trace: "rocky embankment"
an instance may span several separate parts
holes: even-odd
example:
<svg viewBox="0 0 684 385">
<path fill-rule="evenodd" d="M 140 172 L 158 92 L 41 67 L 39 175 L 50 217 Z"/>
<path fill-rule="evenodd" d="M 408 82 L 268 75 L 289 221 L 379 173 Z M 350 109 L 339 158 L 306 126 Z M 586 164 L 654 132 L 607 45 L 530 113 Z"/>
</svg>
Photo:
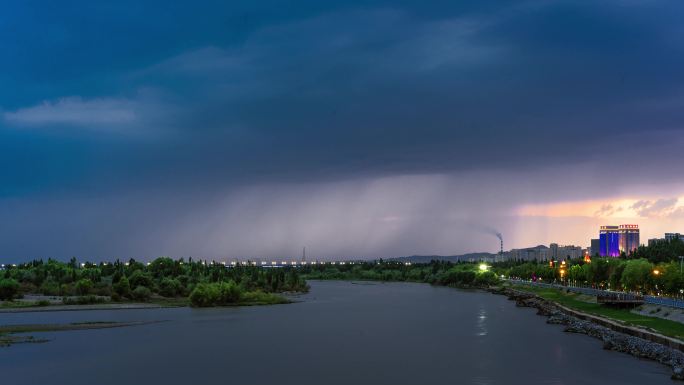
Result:
<svg viewBox="0 0 684 385">
<path fill-rule="evenodd" d="M 599 324 L 593 320 L 580 319 L 574 311 L 570 311 L 552 302 L 543 299 L 531 293 L 506 288 L 493 291 L 498 294 L 506 295 L 510 300 L 516 301 L 516 305 L 522 307 L 530 307 L 538 309 L 537 314 L 549 317 L 546 323 L 565 325 L 565 332 L 585 334 L 593 337 L 602 340 L 604 349 L 627 353 L 637 357 L 655 360 L 672 368 L 672 378 L 678 380 L 684 380 L 684 354 L 681 350 L 647 339 L 621 332 Z M 656 338 L 643 331 L 638 331 L 637 334 Z M 616 327 L 621 330 L 627 327 Z"/>
</svg>

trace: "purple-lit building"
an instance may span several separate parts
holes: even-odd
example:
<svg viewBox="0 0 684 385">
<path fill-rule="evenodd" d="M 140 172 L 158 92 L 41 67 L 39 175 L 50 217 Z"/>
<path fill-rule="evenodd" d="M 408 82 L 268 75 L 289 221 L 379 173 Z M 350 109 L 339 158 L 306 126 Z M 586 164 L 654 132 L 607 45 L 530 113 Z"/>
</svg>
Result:
<svg viewBox="0 0 684 385">
<path fill-rule="evenodd" d="M 605 226 L 601 226 L 600 231 L 599 244 L 600 242 L 600 250 L 599 254 L 602 256 L 617 257 L 623 252 L 626 254 L 632 252 L 638 248 L 640 240 L 639 230 L 638 225 L 624 225 L 616 226 L 609 225 Z"/>
<path fill-rule="evenodd" d="M 600 245 L 600 255 L 603 256 L 616 257 L 620 256 L 619 226 L 601 226 L 599 235 Z"/>
</svg>

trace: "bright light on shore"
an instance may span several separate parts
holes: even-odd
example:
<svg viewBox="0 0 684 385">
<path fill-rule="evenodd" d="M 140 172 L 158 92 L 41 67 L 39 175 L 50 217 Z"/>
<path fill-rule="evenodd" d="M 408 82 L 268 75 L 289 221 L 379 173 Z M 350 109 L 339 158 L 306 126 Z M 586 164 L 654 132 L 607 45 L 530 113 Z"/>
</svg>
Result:
<svg viewBox="0 0 684 385">
<path fill-rule="evenodd" d="M 483 263 L 479 265 L 479 270 L 482 271 L 487 271 L 489 267 L 489 266 Z"/>
</svg>

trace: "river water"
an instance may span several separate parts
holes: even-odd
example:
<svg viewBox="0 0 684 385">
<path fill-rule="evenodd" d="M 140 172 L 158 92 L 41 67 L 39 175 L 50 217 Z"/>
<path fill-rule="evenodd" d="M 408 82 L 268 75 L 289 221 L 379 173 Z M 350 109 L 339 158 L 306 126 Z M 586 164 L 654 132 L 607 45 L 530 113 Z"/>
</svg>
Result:
<svg viewBox="0 0 684 385">
<path fill-rule="evenodd" d="M 586 336 L 563 333 L 561 326 L 549 325 L 532 309 L 518 308 L 503 296 L 409 283 L 363 283 L 314 281 L 308 294 L 301 296 L 297 304 L 238 308 L 87 311 L 0 314 L 0 324 L 159 320 L 167 322 L 132 327 L 33 334 L 52 340 L 42 344 L 20 344 L 0 349 L 0 385 L 13 385 L 206 384 L 341 385 L 364 384 L 382 385 L 465 384 L 625 384 L 646 385 L 671 384 L 668 367 L 620 353 L 604 351 L 600 341 Z"/>
</svg>

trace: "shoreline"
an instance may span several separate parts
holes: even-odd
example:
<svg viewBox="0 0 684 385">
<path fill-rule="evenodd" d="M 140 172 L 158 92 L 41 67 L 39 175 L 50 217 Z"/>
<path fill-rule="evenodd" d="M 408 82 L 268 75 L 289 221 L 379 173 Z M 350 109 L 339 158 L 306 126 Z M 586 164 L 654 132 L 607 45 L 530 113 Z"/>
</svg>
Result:
<svg viewBox="0 0 684 385">
<path fill-rule="evenodd" d="M 0 347 L 9 347 L 12 345 L 22 343 L 43 343 L 51 341 L 45 338 L 37 338 L 32 335 L 25 335 L 29 333 L 58 332 L 63 331 L 86 330 L 116 328 L 145 325 L 163 322 L 165 321 L 155 320 L 157 321 L 142 321 L 114 322 L 98 321 L 69 323 L 65 324 L 28 324 L 0 325 Z"/>
<path fill-rule="evenodd" d="M 506 295 L 508 299 L 516 302 L 516 306 L 536 308 L 538 315 L 547 317 L 547 324 L 565 325 L 564 332 L 584 334 L 603 341 L 603 349 L 626 353 L 639 358 L 644 358 L 655 361 L 670 367 L 672 371 L 671 379 L 684 381 L 684 342 L 647 330 L 621 324 L 617 321 L 581 312 L 540 297 L 536 294 L 509 288 L 497 288 L 487 290 L 493 294 Z"/>
<path fill-rule="evenodd" d="M 103 303 L 99 304 L 69 305 L 55 305 L 43 306 L 7 308 L 0 309 L 0 314 L 7 313 L 47 312 L 72 311 L 108 310 L 126 310 L 149 309 L 172 308 L 179 307 L 183 307 L 183 305 L 168 305 L 149 303 L 133 303 L 129 304 L 121 303 Z"/>
</svg>

